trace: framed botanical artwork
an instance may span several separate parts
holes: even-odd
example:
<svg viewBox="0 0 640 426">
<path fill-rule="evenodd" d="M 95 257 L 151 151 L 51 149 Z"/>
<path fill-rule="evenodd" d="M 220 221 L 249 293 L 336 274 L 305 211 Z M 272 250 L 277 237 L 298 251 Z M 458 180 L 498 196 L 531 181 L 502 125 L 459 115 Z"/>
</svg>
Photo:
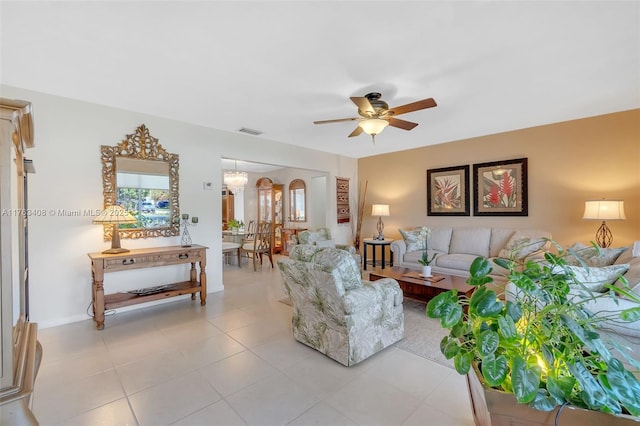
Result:
<svg viewBox="0 0 640 426">
<path fill-rule="evenodd" d="M 432 216 L 470 216 L 470 210 L 469 171 L 469 165 L 459 166 L 427 170 L 427 215 Z"/>
<path fill-rule="evenodd" d="M 511 160 L 474 164 L 473 169 L 474 190 L 475 194 L 474 211 L 474 216 L 528 216 L 527 171 L 527 158 L 520 158 Z"/>
</svg>

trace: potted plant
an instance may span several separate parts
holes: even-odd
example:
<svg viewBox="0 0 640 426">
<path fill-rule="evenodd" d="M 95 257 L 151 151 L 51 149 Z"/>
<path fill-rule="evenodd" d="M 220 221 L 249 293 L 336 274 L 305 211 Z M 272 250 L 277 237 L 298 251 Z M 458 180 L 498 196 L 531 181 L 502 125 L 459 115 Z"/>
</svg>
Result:
<svg viewBox="0 0 640 426">
<path fill-rule="evenodd" d="M 586 415 L 590 423 L 600 415 L 599 424 L 638 424 L 640 413 L 640 382 L 608 349 L 594 325 L 601 318 L 586 311 L 580 302 L 568 297 L 570 285 L 579 285 L 564 259 L 568 252 L 556 244 L 558 253 L 544 252 L 544 261 L 505 259 L 493 259 L 496 264 L 508 270 L 507 278 L 517 289 L 518 297 L 505 302 L 486 285 L 493 281 L 491 264 L 485 258 L 477 258 L 471 265 L 468 283 L 476 287 L 471 297 L 459 296 L 456 289 L 441 293 L 427 304 L 427 316 L 441 319 L 442 326 L 451 332 L 441 340 L 441 351 L 449 359 L 453 358 L 455 371 L 466 376 L 476 424 L 489 424 L 496 421 L 508 422 L 517 419 L 518 424 L 559 424 L 576 424 L 585 420 L 567 420 L 566 416 Z M 634 321 L 640 318 L 640 308 L 619 312 L 621 320 Z M 609 291 L 633 297 L 632 293 L 609 285 Z M 503 405 L 501 414 L 490 413 L 493 408 Z M 629 356 L 626 360 L 637 368 L 639 363 Z M 532 415 L 535 420 L 524 420 Z"/>
<path fill-rule="evenodd" d="M 431 230 L 427 227 L 421 227 L 419 235 L 424 241 L 424 250 L 422 256 L 418 261 L 422 266 L 423 264 L 422 271 L 422 275 L 426 277 L 431 277 L 431 268 L 430 264 L 431 264 L 437 255 L 437 253 L 434 253 L 430 260 L 429 258 L 427 249 L 428 247 L 428 238 L 430 234 Z"/>
<path fill-rule="evenodd" d="M 237 234 L 239 230 L 240 229 L 244 227 L 244 223 L 242 221 L 234 219 L 232 219 L 228 221 L 227 226 L 232 232 L 232 234 Z"/>
</svg>

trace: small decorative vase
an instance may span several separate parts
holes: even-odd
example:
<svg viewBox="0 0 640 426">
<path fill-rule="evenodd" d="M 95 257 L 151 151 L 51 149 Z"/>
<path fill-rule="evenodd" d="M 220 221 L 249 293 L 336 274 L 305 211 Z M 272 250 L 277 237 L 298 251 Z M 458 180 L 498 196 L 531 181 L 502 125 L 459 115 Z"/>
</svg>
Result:
<svg viewBox="0 0 640 426">
<path fill-rule="evenodd" d="M 422 267 L 422 271 L 421 275 L 424 276 L 428 277 L 431 276 L 431 266 L 427 265 L 423 265 Z"/>
<path fill-rule="evenodd" d="M 232 234 L 233 235 L 237 235 L 238 233 L 238 228 L 232 228 L 231 232 Z"/>
</svg>

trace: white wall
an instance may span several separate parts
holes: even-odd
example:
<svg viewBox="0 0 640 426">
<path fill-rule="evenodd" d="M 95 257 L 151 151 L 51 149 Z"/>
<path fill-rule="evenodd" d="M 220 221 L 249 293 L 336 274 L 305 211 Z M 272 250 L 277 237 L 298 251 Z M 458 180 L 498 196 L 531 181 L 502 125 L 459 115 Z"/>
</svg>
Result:
<svg viewBox="0 0 640 426">
<path fill-rule="evenodd" d="M 207 284 L 210 292 L 223 290 L 221 239 L 221 190 L 204 190 L 203 181 L 213 182 L 212 188 L 221 188 L 221 157 L 238 158 L 305 169 L 321 170 L 331 176 L 346 176 L 357 182 L 357 160 L 283 144 L 237 133 L 230 133 L 146 115 L 10 87 L 2 86 L 2 97 L 31 101 L 33 105 L 36 147 L 26 154 L 33 161 L 37 172 L 29 180 L 29 208 L 44 214 L 30 216 L 30 318 L 44 328 L 55 325 L 86 319 L 91 299 L 91 282 L 90 263 L 86 253 L 101 251 L 110 246 L 102 237 L 102 227 L 91 223 L 91 215 L 66 215 L 62 212 L 82 212 L 103 208 L 100 145 L 116 145 L 141 124 L 145 124 L 164 148 L 180 155 L 180 211 L 200 218 L 199 226 L 189 228 L 194 243 L 208 246 Z M 107 293 L 183 280 L 187 273 L 187 265 L 106 274 L 105 289 Z M 327 220 L 337 241 L 349 241 L 350 227 L 336 225 L 335 195 L 328 195 Z M 123 247 L 136 248 L 175 245 L 180 243 L 180 237 L 122 240 Z M 328 194 L 335 194 L 335 178 L 328 180 Z"/>
</svg>

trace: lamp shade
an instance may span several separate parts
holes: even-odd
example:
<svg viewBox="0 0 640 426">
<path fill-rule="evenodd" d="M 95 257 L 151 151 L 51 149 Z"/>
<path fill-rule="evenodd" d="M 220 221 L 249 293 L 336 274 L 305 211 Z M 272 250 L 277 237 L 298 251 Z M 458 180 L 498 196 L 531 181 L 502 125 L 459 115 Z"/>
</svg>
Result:
<svg viewBox="0 0 640 426">
<path fill-rule="evenodd" d="M 389 216 L 389 205 L 379 204 L 373 204 L 372 207 L 372 211 L 371 215 L 374 216 Z"/>
<path fill-rule="evenodd" d="M 390 123 L 386 120 L 377 118 L 367 119 L 360 122 L 359 125 L 363 130 L 366 133 L 370 135 L 376 135 L 382 132 L 386 126 Z"/>
<path fill-rule="evenodd" d="M 583 219 L 592 220 L 622 220 L 626 219 L 624 211 L 624 201 L 608 200 L 598 200 L 596 201 L 586 201 Z"/>
<path fill-rule="evenodd" d="M 102 210 L 100 214 L 93 219 L 93 224 L 125 224 L 136 223 L 137 219 L 122 207 L 118 205 L 108 206 L 106 209 Z"/>
</svg>

